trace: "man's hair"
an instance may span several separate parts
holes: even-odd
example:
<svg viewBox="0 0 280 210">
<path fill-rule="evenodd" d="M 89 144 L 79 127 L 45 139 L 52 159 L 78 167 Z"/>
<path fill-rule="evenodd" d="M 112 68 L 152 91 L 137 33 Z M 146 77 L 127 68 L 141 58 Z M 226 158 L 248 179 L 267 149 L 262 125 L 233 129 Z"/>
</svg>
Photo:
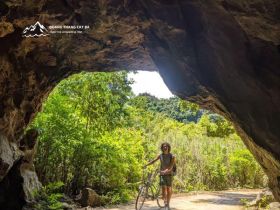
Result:
<svg viewBox="0 0 280 210">
<path fill-rule="evenodd" d="M 166 145 L 168 149 L 169 154 L 171 150 L 171 147 L 169 143 L 167 142 L 165 142 L 161 144 L 161 151 L 163 151 L 163 146 Z"/>
</svg>

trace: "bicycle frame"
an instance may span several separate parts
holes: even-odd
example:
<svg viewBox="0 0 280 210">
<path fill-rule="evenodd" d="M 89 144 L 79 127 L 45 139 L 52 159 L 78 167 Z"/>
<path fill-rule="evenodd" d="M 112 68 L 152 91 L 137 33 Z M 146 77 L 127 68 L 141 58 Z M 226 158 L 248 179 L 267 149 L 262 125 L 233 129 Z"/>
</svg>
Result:
<svg viewBox="0 0 280 210">
<path fill-rule="evenodd" d="M 145 171 L 143 168 L 142 183 L 147 186 L 151 186 L 153 184 L 156 177 L 156 176 L 159 172 L 157 169 L 152 172 L 147 174 L 147 176 L 146 181 L 144 177 L 145 177 Z"/>
</svg>

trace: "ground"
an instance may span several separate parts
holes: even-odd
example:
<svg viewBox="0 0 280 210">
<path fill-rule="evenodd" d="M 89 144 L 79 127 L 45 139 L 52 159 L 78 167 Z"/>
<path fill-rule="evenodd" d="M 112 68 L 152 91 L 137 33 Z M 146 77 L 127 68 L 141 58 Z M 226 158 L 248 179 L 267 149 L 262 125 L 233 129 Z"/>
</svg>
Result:
<svg viewBox="0 0 280 210">
<path fill-rule="evenodd" d="M 261 192 L 261 190 L 251 190 L 245 189 L 247 190 L 233 190 L 214 192 L 201 192 L 197 193 L 187 194 L 174 195 L 171 205 L 171 210 L 206 210 L 204 209 L 211 210 L 240 210 L 245 209 L 241 202 L 241 199 L 246 199 L 249 201 L 256 199 L 257 194 Z M 136 208 L 132 202 L 131 204 L 114 207 L 110 207 L 106 208 L 102 207 L 94 208 L 84 208 L 78 210 L 105 210 L 103 209 L 110 210 L 133 210 Z M 143 210 L 159 210 L 159 207 L 157 207 L 156 201 L 147 201 L 142 209 Z"/>
</svg>

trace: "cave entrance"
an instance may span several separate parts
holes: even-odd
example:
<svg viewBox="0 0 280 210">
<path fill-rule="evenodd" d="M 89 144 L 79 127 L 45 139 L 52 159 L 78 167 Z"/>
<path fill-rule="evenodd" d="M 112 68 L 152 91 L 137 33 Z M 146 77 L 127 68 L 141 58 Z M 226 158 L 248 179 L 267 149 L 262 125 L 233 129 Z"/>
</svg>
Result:
<svg viewBox="0 0 280 210">
<path fill-rule="evenodd" d="M 162 142 L 168 141 L 172 147 L 172 153 L 176 154 L 178 171 L 174 179 L 174 192 L 185 192 L 201 190 L 222 190 L 232 188 L 258 188 L 266 186 L 266 178 L 261 168 L 247 149 L 230 123 L 222 116 L 200 108 L 195 104 L 184 101 L 174 96 L 170 92 L 166 92 L 167 97 L 163 98 L 152 95 L 158 93 L 148 93 L 153 89 L 158 88 L 159 93 L 164 86 L 159 87 L 158 73 L 141 72 L 137 74 L 123 72 L 103 73 L 82 73 L 74 75 L 62 81 L 53 91 L 43 105 L 43 111 L 37 115 L 30 127 L 39 130 L 38 151 L 35 160 L 36 171 L 40 180 L 44 185 L 60 182 L 64 183 L 63 192 L 69 195 L 76 195 L 82 188 L 89 187 L 93 189 L 104 198 L 102 202 L 115 203 L 124 202 L 134 197 L 141 178 L 142 166 L 159 154 L 159 147 Z M 143 93 L 140 88 L 152 86 Z M 136 80 L 133 85 L 132 79 Z"/>
</svg>

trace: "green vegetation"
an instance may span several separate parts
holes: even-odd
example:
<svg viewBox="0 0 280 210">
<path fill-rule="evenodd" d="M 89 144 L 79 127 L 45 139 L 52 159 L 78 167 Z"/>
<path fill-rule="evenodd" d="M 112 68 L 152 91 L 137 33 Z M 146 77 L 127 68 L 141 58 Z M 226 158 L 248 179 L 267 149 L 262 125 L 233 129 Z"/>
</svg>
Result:
<svg viewBox="0 0 280 210">
<path fill-rule="evenodd" d="M 176 97 L 168 99 L 158 99 L 147 94 L 134 96 L 129 85 L 134 81 L 127 80 L 127 73 L 119 72 L 117 73 L 84 73 L 73 76 L 63 81 L 56 87 L 43 106 L 43 110 L 36 118 L 31 127 L 38 129 L 40 133 L 38 149 L 35 164 L 40 181 L 45 185 L 59 181 L 64 183 L 63 192 L 69 195 L 77 194 L 83 187 L 89 187 L 93 189 L 111 204 L 125 202 L 133 198 L 141 179 L 142 167 L 146 162 L 159 154 L 159 145 L 164 141 L 170 142 L 172 146 L 172 151 L 177 157 L 177 174 L 174 184 L 175 191 L 207 190 L 219 190 L 237 187 L 262 187 L 265 183 L 264 174 L 228 121 L 218 115 L 199 109 L 196 105 L 183 101 Z"/>
<path fill-rule="evenodd" d="M 31 204 L 28 205 L 32 205 L 28 207 L 34 209 L 39 210 L 43 210 L 47 209 L 54 210 L 63 210 L 61 202 L 59 201 L 63 196 L 62 192 L 61 194 L 61 189 L 64 184 L 61 182 L 53 182 L 55 183 L 50 183 L 46 186 L 44 186 L 38 191 L 34 192 L 34 195 L 36 202 L 37 203 Z"/>
</svg>

